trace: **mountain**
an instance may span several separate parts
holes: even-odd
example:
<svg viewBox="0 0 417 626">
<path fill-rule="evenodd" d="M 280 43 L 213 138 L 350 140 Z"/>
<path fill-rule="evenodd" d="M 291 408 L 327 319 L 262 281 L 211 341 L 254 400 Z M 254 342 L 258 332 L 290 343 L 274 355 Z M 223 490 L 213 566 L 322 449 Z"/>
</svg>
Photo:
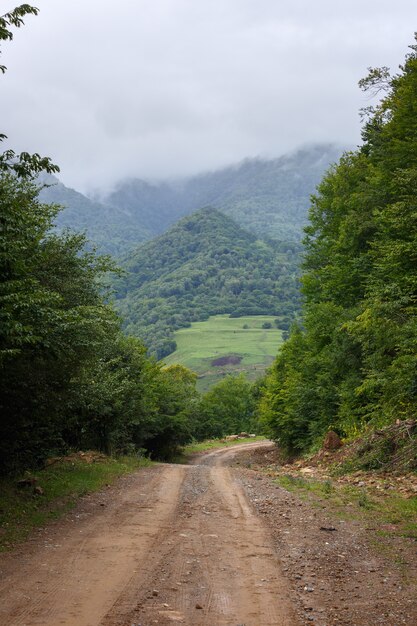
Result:
<svg viewBox="0 0 417 626">
<path fill-rule="evenodd" d="M 45 186 L 40 193 L 41 202 L 60 204 L 64 209 L 57 216 L 56 225 L 61 229 L 67 228 L 85 232 L 92 245 L 97 247 L 99 252 L 119 256 L 132 246 L 136 246 L 139 242 L 152 238 L 152 231 L 145 229 L 142 225 L 138 226 L 127 212 L 114 206 L 109 206 L 90 199 L 76 190 L 67 187 L 54 176 L 50 175 L 45 175 L 39 178 L 39 183 Z"/>
<path fill-rule="evenodd" d="M 119 209 L 123 209 L 136 224 L 155 235 L 160 234 L 180 218 L 204 206 L 215 207 L 231 217 L 240 225 L 259 236 L 267 236 L 282 240 L 299 241 L 306 221 L 310 198 L 326 169 L 340 158 L 342 148 L 333 145 L 321 144 L 308 147 L 275 159 L 248 159 L 237 165 L 174 182 L 148 183 L 139 179 L 132 179 L 118 183 L 113 192 L 104 199 L 105 203 Z"/>
<path fill-rule="evenodd" d="M 330 164 L 338 160 L 342 150 L 337 146 L 320 144 L 288 154 L 276 159 L 249 159 L 237 165 L 176 181 L 152 183 L 137 179 L 131 179 L 118 183 L 113 191 L 99 202 L 91 200 L 78 192 L 65 186 L 52 176 L 47 181 L 51 186 L 42 192 L 42 199 L 46 202 L 56 202 L 67 208 L 58 216 L 58 226 L 86 231 L 88 237 L 100 252 L 110 253 L 119 257 L 133 249 L 139 243 L 163 233 L 179 219 L 205 206 L 211 206 L 218 209 L 235 220 L 238 224 L 259 237 L 268 237 L 283 241 L 300 241 L 306 220 L 310 197 L 323 174 Z"/>
<path fill-rule="evenodd" d="M 240 227 L 228 216 L 216 209 L 204 208 L 182 219 L 162 235 L 141 245 L 121 261 L 127 273 L 116 281 L 116 306 L 125 322 L 125 332 L 141 337 L 145 343 L 159 359 L 174 351 L 173 331 L 189 326 L 191 322 L 207 319 L 211 315 L 228 313 L 235 317 L 243 315 L 258 315 L 291 316 L 298 308 L 298 263 L 300 244 L 295 242 L 283 244 L 272 240 L 263 241 Z"/>
</svg>

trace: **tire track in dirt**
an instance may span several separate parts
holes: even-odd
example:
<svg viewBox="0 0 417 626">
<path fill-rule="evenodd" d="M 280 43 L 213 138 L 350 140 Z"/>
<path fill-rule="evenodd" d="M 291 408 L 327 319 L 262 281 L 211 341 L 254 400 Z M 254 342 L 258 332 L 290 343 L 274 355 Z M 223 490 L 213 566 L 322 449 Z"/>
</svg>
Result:
<svg viewBox="0 0 417 626">
<path fill-rule="evenodd" d="M 243 625 L 248 626 L 294 626 L 297 622 L 289 597 L 289 589 L 276 556 L 271 538 L 263 523 L 250 506 L 242 489 L 224 463 L 245 447 L 258 447 L 266 444 L 255 442 L 212 452 L 196 458 L 191 466 L 166 465 L 145 469 L 122 483 L 119 489 L 109 491 L 105 507 L 100 509 L 100 493 L 93 496 L 99 502 L 83 516 L 82 510 L 49 531 L 50 542 L 41 541 L 25 554 L 22 548 L 18 555 L 6 556 L 1 586 L 0 622 L 12 626 L 93 626 L 170 625 L 177 623 L 199 626 Z"/>
<path fill-rule="evenodd" d="M 179 502 L 172 528 L 156 552 L 149 556 L 152 575 L 145 580 L 139 571 L 129 594 L 129 601 L 118 601 L 102 623 L 106 626 L 121 626 L 131 624 L 146 625 L 156 623 L 162 626 L 179 622 L 193 626 L 215 626 L 243 624 L 247 626 L 290 626 L 296 622 L 289 598 L 287 584 L 283 577 L 268 534 L 261 522 L 249 505 L 241 487 L 233 480 L 231 472 L 222 464 L 248 445 L 243 445 L 198 456 L 188 470 L 182 486 Z M 130 613 L 125 610 L 129 605 L 133 606 L 136 598 L 136 606 Z M 253 443 L 250 447 L 266 444 Z"/>
<path fill-rule="evenodd" d="M 112 491 L 109 498 L 105 499 L 105 508 L 100 507 L 101 502 L 91 511 L 75 513 L 63 522 L 49 529 L 48 538 L 39 541 L 33 549 L 27 544 L 19 549 L 18 554 L 5 556 L 2 560 L 2 579 L 0 585 L 0 623 L 10 626 L 34 625 L 51 626 L 90 626 L 99 624 L 116 599 L 122 592 L 137 569 L 142 568 L 148 554 L 160 534 L 167 527 L 177 505 L 178 495 L 185 472 L 183 467 L 162 466 L 141 472 L 127 481 L 123 481 L 124 488 Z"/>
</svg>

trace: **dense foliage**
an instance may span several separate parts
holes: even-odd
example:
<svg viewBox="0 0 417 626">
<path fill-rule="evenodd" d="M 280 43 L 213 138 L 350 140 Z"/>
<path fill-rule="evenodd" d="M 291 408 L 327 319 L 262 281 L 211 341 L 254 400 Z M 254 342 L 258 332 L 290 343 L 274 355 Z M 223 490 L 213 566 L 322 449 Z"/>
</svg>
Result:
<svg viewBox="0 0 417 626">
<path fill-rule="evenodd" d="M 350 437 L 368 424 L 378 425 L 415 416 L 417 405 L 417 121 L 417 46 L 411 46 L 411 51 L 397 75 L 390 76 L 386 68 L 371 70 L 369 76 L 361 82 L 362 88 L 386 92 L 379 104 L 364 111 L 366 119 L 363 131 L 363 145 L 358 151 L 344 155 L 339 164 L 331 169 L 320 185 L 310 211 L 310 224 L 307 229 L 305 271 L 302 281 L 305 300 L 303 329 L 295 328 L 278 356 L 265 387 L 261 404 L 262 417 L 269 432 L 289 450 L 306 450 L 331 427 Z"/>
<path fill-rule="evenodd" d="M 146 350 L 139 341 L 122 335 L 117 317 L 109 305 L 105 304 L 98 277 L 112 267 L 107 259 L 84 250 L 85 236 L 67 233 L 56 235 L 50 227 L 58 208 L 38 202 L 38 188 L 29 180 L 4 173 L 0 178 L 0 206 L 1 210 L 0 255 L 0 407 L 2 418 L 0 425 L 0 468 L 3 472 L 38 463 L 48 455 L 85 447 L 94 447 L 108 452 L 147 449 L 158 457 L 191 437 L 189 414 L 195 393 L 195 376 L 183 368 L 163 369 L 146 355 Z"/>
<path fill-rule="evenodd" d="M 243 431 L 252 432 L 255 427 L 255 402 L 253 387 L 243 373 L 236 376 L 227 376 L 211 388 L 208 392 L 203 395 L 195 406 L 195 419 L 193 425 L 193 433 L 194 437 L 201 440 L 239 433 Z"/>
<path fill-rule="evenodd" d="M 204 209 L 182 220 L 162 236 L 139 247 L 124 263 L 128 273 L 117 284 L 117 308 L 125 320 L 126 332 L 140 337 L 159 359 L 174 351 L 173 331 L 186 326 L 192 322 L 206 319 L 211 315 L 227 313 L 237 317 L 247 315 L 293 315 L 299 307 L 298 284 L 299 244 L 260 241 L 253 235 L 242 229 L 232 220 L 215 209 Z"/>
</svg>

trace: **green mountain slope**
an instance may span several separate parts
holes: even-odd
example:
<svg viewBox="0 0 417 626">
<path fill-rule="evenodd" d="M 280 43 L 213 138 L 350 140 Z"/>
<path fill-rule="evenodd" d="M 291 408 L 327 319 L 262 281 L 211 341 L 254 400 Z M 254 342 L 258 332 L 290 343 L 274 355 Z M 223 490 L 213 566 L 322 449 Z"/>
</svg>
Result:
<svg viewBox="0 0 417 626">
<path fill-rule="evenodd" d="M 112 193 L 105 199 L 106 203 L 125 211 L 129 218 L 144 230 L 151 231 L 153 235 L 160 234 L 180 218 L 205 206 L 212 206 L 230 216 L 240 225 L 259 236 L 267 236 L 282 240 L 299 241 L 307 218 L 310 196 L 330 164 L 338 160 L 342 151 L 340 147 L 321 143 L 275 159 L 249 159 L 237 165 L 170 183 L 150 184 L 138 178 L 120 182 Z"/>
<path fill-rule="evenodd" d="M 256 236 L 242 229 L 232 219 L 215 209 L 207 208 L 181 220 L 163 235 L 138 247 L 134 252 L 123 260 L 128 273 L 116 283 L 117 295 L 116 305 L 124 320 L 127 332 L 141 337 L 154 353 L 161 358 L 174 350 L 173 332 L 194 322 L 206 319 L 211 315 L 228 313 L 234 316 L 257 315 L 291 316 L 298 307 L 298 291 L 297 262 L 299 257 L 300 245 L 258 240 Z"/>
<path fill-rule="evenodd" d="M 43 202 L 58 204 L 65 208 L 57 216 L 56 224 L 60 229 L 67 228 L 78 231 L 84 231 L 93 246 L 97 247 L 99 252 L 119 256 L 131 247 L 152 237 L 152 230 L 145 228 L 142 224 L 138 225 L 132 217 L 125 211 L 114 206 L 111 207 L 90 199 L 79 192 L 64 185 L 54 176 L 41 176 L 40 183 L 48 185 L 40 192 L 40 198 Z"/>
<path fill-rule="evenodd" d="M 338 160 L 342 149 L 331 145 L 316 145 L 276 159 L 249 159 L 235 166 L 173 182 L 150 183 L 137 179 L 120 182 L 112 193 L 99 202 L 91 200 L 84 195 L 65 186 L 54 177 L 48 177 L 46 182 L 51 186 L 40 193 L 43 201 L 61 204 L 66 209 L 58 215 L 57 226 L 86 231 L 88 237 L 100 252 L 110 253 L 119 257 L 134 249 L 138 243 L 148 240 L 164 232 L 179 219 L 205 206 L 215 207 L 231 217 L 241 226 L 260 237 L 266 236 L 280 240 L 299 241 L 306 218 L 310 197 L 329 164 Z"/>
</svg>

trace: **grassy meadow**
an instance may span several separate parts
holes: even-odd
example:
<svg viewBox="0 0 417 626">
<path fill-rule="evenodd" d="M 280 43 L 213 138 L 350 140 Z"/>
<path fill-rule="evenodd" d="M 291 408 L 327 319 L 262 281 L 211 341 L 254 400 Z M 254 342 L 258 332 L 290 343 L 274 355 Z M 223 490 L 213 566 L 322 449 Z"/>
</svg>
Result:
<svg viewBox="0 0 417 626">
<path fill-rule="evenodd" d="M 235 374 L 244 372 L 251 381 L 259 377 L 272 362 L 282 341 L 282 331 L 276 328 L 273 316 L 250 316 L 235 318 L 231 318 L 227 315 L 217 315 L 211 317 L 206 321 L 193 323 L 190 328 L 182 329 L 175 333 L 175 339 L 177 343 L 177 350 L 163 360 L 168 365 L 179 363 L 195 371 L 199 376 L 198 385 L 199 391 L 204 391 L 228 374 Z M 266 323 L 272 323 L 272 329 L 261 328 Z M 216 364 L 212 362 L 221 359 L 231 362 Z"/>
</svg>

